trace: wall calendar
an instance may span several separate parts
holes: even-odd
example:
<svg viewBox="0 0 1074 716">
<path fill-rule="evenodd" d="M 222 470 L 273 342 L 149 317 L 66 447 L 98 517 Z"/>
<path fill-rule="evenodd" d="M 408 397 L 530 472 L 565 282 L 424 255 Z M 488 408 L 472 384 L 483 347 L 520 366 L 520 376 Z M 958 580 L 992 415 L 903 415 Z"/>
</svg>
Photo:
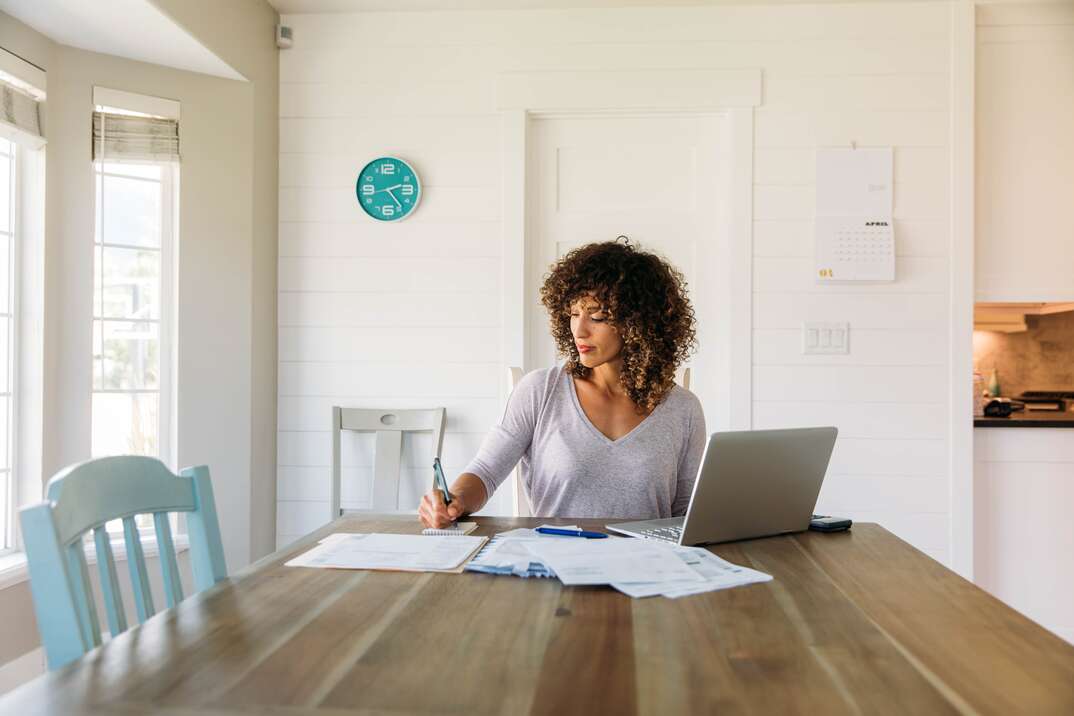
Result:
<svg viewBox="0 0 1074 716">
<path fill-rule="evenodd" d="M 889 148 L 871 149 L 824 148 L 817 151 L 815 234 L 815 280 L 820 283 L 834 283 L 864 281 L 878 282 L 895 280 L 895 249 L 892 211 L 893 203 L 892 181 L 893 151 Z"/>
</svg>

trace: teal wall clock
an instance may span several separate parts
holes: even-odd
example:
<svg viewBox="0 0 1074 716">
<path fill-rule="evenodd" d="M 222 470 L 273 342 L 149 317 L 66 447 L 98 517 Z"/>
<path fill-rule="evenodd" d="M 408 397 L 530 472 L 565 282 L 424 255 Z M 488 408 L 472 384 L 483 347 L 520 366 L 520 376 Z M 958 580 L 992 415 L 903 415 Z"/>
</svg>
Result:
<svg viewBox="0 0 1074 716">
<path fill-rule="evenodd" d="M 412 167 L 403 160 L 393 157 L 381 157 L 370 162 L 361 170 L 356 185 L 357 198 L 363 210 L 371 217 L 380 221 L 397 221 L 405 218 L 414 212 L 420 200 L 421 188 L 419 179 Z"/>
</svg>

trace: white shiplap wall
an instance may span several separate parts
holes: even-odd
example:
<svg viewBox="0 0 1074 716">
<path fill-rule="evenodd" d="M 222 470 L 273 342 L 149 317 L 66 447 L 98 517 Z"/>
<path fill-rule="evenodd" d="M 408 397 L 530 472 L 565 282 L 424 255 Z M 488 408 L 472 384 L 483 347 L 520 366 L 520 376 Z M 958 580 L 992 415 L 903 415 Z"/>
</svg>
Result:
<svg viewBox="0 0 1074 716">
<path fill-rule="evenodd" d="M 941 560 L 948 554 L 947 414 L 949 10 L 941 3 L 846 4 L 284 16 L 296 36 L 295 48 L 280 53 L 280 395 L 279 538 L 283 543 L 321 524 L 327 512 L 329 406 L 337 402 L 355 405 L 445 405 L 449 416 L 444 459 L 449 472 L 461 469 L 501 410 L 500 298 L 501 122 L 495 110 L 496 77 L 501 71 L 762 68 L 765 100 L 755 115 L 753 418 L 756 427 L 836 423 L 842 433 L 819 507 L 827 511 L 878 521 Z M 895 207 L 899 280 L 894 285 L 817 287 L 811 277 L 814 148 L 853 142 L 861 146 L 895 146 Z M 427 183 L 422 208 L 399 226 L 381 226 L 363 218 L 352 193 L 355 173 L 370 157 L 398 153 L 414 162 Z M 852 354 L 845 356 L 802 356 L 798 325 L 804 321 L 850 321 Z M 407 495 L 416 495 L 428 480 L 420 444 L 408 454 Z M 345 449 L 352 477 L 369 474 L 369 451 L 356 442 Z M 369 489 L 356 486 L 344 497 L 359 505 Z M 490 511 L 507 512 L 507 496 L 498 496 Z"/>
</svg>

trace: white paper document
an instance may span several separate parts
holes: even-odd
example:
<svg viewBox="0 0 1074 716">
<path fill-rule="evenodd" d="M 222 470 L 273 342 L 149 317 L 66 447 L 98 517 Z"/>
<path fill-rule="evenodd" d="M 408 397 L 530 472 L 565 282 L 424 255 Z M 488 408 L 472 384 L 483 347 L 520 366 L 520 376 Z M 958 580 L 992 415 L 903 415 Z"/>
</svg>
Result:
<svg viewBox="0 0 1074 716">
<path fill-rule="evenodd" d="M 486 537 L 454 536 L 431 536 L 374 533 L 362 534 L 331 535 L 310 550 L 287 562 L 285 566 L 348 569 L 369 569 L 415 571 L 447 571 L 456 569 L 486 541 Z"/>
<path fill-rule="evenodd" d="M 528 549 L 544 564 L 554 572 L 564 585 L 595 585 L 628 582 L 700 582 L 705 578 L 683 560 L 675 557 L 670 546 L 649 541 L 615 538 L 595 540 L 570 537 L 554 541 L 538 541 L 527 543 Z"/>
<path fill-rule="evenodd" d="M 634 582 L 619 582 L 611 584 L 615 589 L 634 598 L 640 598 L 660 595 L 671 598 L 675 598 L 772 580 L 770 575 L 748 568 L 735 565 L 722 559 L 703 548 L 675 546 L 671 548 L 677 558 L 700 576 L 703 580 Z"/>
<path fill-rule="evenodd" d="M 559 539 L 578 539 L 576 538 L 541 534 L 532 529 L 520 528 L 495 535 L 485 547 L 466 566 L 466 570 L 501 575 L 512 575 L 526 578 L 531 577 L 550 577 L 554 576 L 527 547 L 529 543 L 539 541 L 553 541 Z"/>
</svg>

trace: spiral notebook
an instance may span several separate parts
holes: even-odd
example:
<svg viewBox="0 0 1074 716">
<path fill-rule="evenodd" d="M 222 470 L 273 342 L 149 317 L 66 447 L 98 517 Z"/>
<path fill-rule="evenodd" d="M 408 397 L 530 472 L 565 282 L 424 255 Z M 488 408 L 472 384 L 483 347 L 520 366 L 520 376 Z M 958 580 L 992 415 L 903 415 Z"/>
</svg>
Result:
<svg viewBox="0 0 1074 716">
<path fill-rule="evenodd" d="M 476 530 L 478 526 L 476 522 L 461 522 L 450 528 L 439 529 L 435 528 L 425 528 L 422 532 L 423 535 L 443 536 L 459 536 L 466 535 Z"/>
</svg>

